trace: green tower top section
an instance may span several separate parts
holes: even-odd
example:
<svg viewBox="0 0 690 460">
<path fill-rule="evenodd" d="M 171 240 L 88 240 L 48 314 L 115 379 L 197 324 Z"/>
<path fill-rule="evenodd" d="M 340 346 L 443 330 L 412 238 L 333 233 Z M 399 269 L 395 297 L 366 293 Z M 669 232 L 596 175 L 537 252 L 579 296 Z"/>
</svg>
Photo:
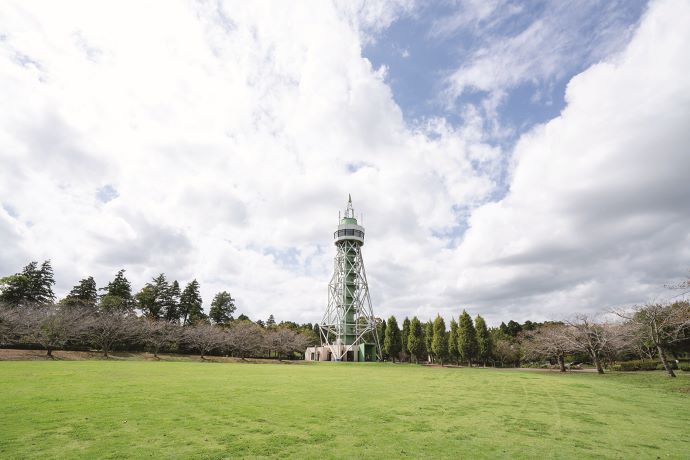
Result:
<svg viewBox="0 0 690 460">
<path fill-rule="evenodd" d="M 346 224 L 352 224 L 357 225 L 357 220 L 354 215 L 354 212 L 352 204 L 351 196 L 352 195 L 348 194 L 348 201 L 344 216 L 342 218 L 340 223 L 341 225 Z"/>
<path fill-rule="evenodd" d="M 346 241 L 353 241 L 359 244 L 360 246 L 364 244 L 364 227 L 360 225 L 355 217 L 352 203 L 351 196 L 348 196 L 348 201 L 344 216 L 339 216 L 339 222 L 338 229 L 334 234 L 335 244 L 337 245 Z"/>
</svg>

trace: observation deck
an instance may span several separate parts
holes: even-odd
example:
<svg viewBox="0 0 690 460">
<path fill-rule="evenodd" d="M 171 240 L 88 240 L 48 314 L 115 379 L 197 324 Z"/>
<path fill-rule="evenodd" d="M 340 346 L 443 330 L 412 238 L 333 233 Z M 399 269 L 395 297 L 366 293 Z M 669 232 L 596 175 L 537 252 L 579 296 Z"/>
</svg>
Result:
<svg viewBox="0 0 690 460">
<path fill-rule="evenodd" d="M 351 196 L 348 196 L 348 203 L 346 208 L 344 217 L 341 218 L 338 226 L 338 230 L 334 233 L 335 244 L 337 245 L 343 241 L 352 241 L 357 242 L 360 247 L 364 244 L 364 227 L 358 224 L 357 220 L 355 217 L 352 203 Z"/>
</svg>

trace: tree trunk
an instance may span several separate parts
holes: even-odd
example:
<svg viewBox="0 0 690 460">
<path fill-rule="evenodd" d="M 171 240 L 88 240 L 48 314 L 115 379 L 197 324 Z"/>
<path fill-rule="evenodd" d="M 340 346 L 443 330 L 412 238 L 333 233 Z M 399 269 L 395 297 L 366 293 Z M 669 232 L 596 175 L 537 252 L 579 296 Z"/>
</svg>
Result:
<svg viewBox="0 0 690 460">
<path fill-rule="evenodd" d="M 51 359 L 55 359 L 54 358 L 52 354 L 52 350 L 49 346 L 47 349 L 47 355 L 45 355 Z"/>
<path fill-rule="evenodd" d="M 663 351 L 660 345 L 657 345 L 657 349 L 659 357 L 663 364 L 665 369 L 669 376 L 670 377 L 675 378 L 676 376 L 673 370 L 669 364 Z"/>
<path fill-rule="evenodd" d="M 557 357 L 558 362 L 560 370 L 560 372 L 566 372 L 566 370 L 564 362 L 564 356 L 561 354 L 560 353 Z"/>
<path fill-rule="evenodd" d="M 604 374 L 604 371 L 599 358 L 595 353 L 592 353 L 592 357 L 597 370 L 597 373 L 600 374 Z"/>
</svg>

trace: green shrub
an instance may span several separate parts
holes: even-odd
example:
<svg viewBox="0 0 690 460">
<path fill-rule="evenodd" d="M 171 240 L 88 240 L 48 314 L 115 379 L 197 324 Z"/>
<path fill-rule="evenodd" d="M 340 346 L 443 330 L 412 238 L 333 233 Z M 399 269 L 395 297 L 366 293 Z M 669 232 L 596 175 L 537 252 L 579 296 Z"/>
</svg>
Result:
<svg viewBox="0 0 690 460">
<path fill-rule="evenodd" d="M 686 372 L 690 372 L 690 364 L 686 363 L 681 363 L 679 367 L 681 371 Z"/>
<path fill-rule="evenodd" d="M 631 360 L 633 361 L 620 362 L 620 371 L 645 371 L 662 370 L 664 369 L 663 364 L 658 361 L 638 360 Z M 674 369 L 677 369 L 677 363 L 669 361 L 669 365 Z"/>
<path fill-rule="evenodd" d="M 622 365 L 620 364 L 614 364 L 609 367 L 609 369 L 612 371 L 622 371 Z"/>
</svg>

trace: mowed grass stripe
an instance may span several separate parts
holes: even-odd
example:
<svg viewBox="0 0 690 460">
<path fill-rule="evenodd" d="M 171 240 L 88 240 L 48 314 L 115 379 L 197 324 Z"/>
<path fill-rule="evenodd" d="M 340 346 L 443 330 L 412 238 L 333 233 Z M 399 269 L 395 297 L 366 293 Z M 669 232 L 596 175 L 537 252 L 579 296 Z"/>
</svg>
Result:
<svg viewBox="0 0 690 460">
<path fill-rule="evenodd" d="M 312 365 L 275 365 L 178 362 L 59 361 L 53 362 L 0 362 L 0 458 L 223 458 L 256 457 L 335 458 L 499 458 L 690 458 L 690 395 L 679 390 L 690 387 L 687 374 L 671 381 L 660 373 L 595 375 L 546 373 L 508 370 L 429 368 L 408 365 L 327 363 Z"/>
</svg>

